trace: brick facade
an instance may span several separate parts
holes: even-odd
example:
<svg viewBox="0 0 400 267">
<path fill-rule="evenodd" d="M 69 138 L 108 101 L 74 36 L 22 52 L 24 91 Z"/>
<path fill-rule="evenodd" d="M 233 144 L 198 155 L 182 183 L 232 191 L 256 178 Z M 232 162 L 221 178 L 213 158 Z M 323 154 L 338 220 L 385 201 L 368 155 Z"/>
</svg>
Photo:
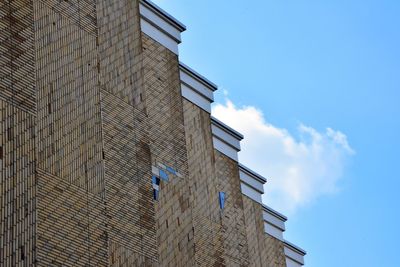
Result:
<svg viewBox="0 0 400 267">
<path fill-rule="evenodd" d="M 210 113 L 182 96 L 180 66 L 178 54 L 141 30 L 140 2 L 136 0 L 8 0 L 0 2 L 0 186 L 0 266 L 266 266 L 286 266 L 283 242 L 265 234 L 261 205 L 242 194 L 238 163 L 214 148 Z M 220 203 L 220 192 L 226 195 L 224 205 Z M 166 35 L 159 38 L 171 38 Z"/>
</svg>

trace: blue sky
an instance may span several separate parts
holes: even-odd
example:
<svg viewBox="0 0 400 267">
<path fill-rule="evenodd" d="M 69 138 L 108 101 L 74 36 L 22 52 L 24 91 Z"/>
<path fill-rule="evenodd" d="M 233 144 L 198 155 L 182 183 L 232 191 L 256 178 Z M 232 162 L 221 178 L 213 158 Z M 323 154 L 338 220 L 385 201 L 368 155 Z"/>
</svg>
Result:
<svg viewBox="0 0 400 267">
<path fill-rule="evenodd" d="M 398 171 L 400 140 L 400 1 L 378 0 L 301 0 L 256 0 L 247 2 L 235 0 L 210 1 L 156 0 L 154 2 L 184 23 L 188 29 L 183 35 L 183 42 L 180 46 L 180 59 L 218 85 L 220 89 L 216 94 L 216 112 L 249 136 L 242 149 L 252 152 L 257 151 L 251 140 L 263 137 L 269 139 L 260 145 L 264 153 L 263 157 L 252 158 L 242 150 L 241 155 L 249 166 L 262 172 L 269 180 L 271 191 L 267 191 L 266 199 L 278 196 L 295 201 L 296 205 L 281 207 L 290 214 L 285 238 L 307 250 L 306 267 L 400 266 L 397 258 L 400 236 L 399 192 L 400 182 Z M 279 183 L 283 180 L 295 184 L 294 191 L 285 192 Z M 257 129 L 239 121 L 240 118 L 254 120 Z M 271 168 L 262 169 L 263 159 L 266 166 Z M 277 160 L 284 163 L 278 169 Z"/>
</svg>

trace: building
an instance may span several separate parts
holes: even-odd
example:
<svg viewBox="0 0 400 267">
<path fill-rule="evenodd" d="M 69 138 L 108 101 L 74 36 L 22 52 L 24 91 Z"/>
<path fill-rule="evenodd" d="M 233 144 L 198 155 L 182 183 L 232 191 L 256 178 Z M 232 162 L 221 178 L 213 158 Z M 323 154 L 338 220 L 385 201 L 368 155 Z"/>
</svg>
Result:
<svg viewBox="0 0 400 267">
<path fill-rule="evenodd" d="M 302 266 L 305 252 L 283 239 L 286 217 L 261 203 L 261 197 L 266 179 L 239 163 L 238 154 L 243 136 L 210 115 L 210 106 L 217 86 L 179 61 L 178 48 L 185 26 L 148 0 L 9 0 L 0 2 L 0 162 L 1 166 L 0 217 L 0 266 Z"/>
</svg>

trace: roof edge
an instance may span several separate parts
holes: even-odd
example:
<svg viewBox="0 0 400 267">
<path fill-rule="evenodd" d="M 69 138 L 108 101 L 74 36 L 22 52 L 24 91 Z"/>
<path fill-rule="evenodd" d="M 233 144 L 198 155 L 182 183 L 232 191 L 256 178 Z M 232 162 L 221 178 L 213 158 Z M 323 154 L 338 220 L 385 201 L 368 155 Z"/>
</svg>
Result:
<svg viewBox="0 0 400 267">
<path fill-rule="evenodd" d="M 214 92 L 214 91 L 218 90 L 218 86 L 206 78 L 202 75 L 197 72 L 182 62 L 179 62 L 179 67 L 193 76 L 200 82 L 202 83 L 207 87 Z"/>
<path fill-rule="evenodd" d="M 303 256 L 307 255 L 307 252 L 299 247 L 290 242 L 286 240 L 284 240 L 284 245 L 288 247 L 298 253 Z"/>
<path fill-rule="evenodd" d="M 264 184 L 267 182 L 267 179 L 261 175 L 252 170 L 240 163 L 239 164 L 239 169 L 247 173 L 251 176 L 255 178 L 259 181 Z"/>
<path fill-rule="evenodd" d="M 212 124 L 214 124 L 219 127 L 226 131 L 226 132 L 230 134 L 240 141 L 244 139 L 244 136 L 240 133 L 224 123 L 212 116 L 211 115 L 211 120 Z"/>
<path fill-rule="evenodd" d="M 263 209 L 267 212 L 281 220 L 285 222 L 286 222 L 288 218 L 284 215 L 265 205 L 263 205 Z"/>
<path fill-rule="evenodd" d="M 142 3 L 145 4 L 150 8 L 155 11 L 160 15 L 170 22 L 173 25 L 181 32 L 185 31 L 186 30 L 186 26 L 181 22 L 175 18 L 167 12 L 157 5 L 150 0 L 141 0 Z"/>
</svg>

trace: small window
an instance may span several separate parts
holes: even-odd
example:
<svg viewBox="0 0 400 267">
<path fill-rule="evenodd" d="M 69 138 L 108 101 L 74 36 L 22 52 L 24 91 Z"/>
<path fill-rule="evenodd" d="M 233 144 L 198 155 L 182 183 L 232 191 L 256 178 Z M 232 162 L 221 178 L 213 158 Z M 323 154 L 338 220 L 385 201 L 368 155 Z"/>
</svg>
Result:
<svg viewBox="0 0 400 267">
<path fill-rule="evenodd" d="M 3 158 L 3 148 L 4 147 L 0 146 L 0 160 L 4 159 Z"/>
</svg>

